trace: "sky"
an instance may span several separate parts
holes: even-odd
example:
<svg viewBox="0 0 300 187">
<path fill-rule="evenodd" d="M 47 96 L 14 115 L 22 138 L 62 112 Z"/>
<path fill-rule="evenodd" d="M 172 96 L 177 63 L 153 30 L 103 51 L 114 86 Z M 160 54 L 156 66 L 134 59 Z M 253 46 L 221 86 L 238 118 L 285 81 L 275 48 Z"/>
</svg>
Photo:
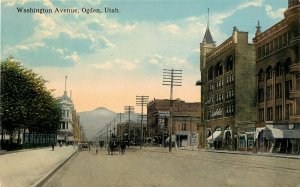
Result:
<svg viewBox="0 0 300 187">
<path fill-rule="evenodd" d="M 46 85 L 48 89 L 54 89 L 53 96 L 57 97 L 62 96 L 65 88 L 65 76 L 67 76 L 67 90 L 72 99 L 77 112 L 89 111 L 99 107 L 105 107 L 115 112 L 124 112 L 124 106 L 135 106 L 136 96 L 141 95 L 149 96 L 149 100 L 170 98 L 170 86 L 162 86 L 163 78 L 163 69 L 175 69 L 182 70 L 182 87 L 174 87 L 173 98 L 179 98 L 187 102 L 200 102 L 200 88 L 195 86 L 195 82 L 200 79 L 200 47 L 208 22 L 208 7 L 209 9 L 209 27 L 213 38 L 218 45 L 231 36 L 234 25 L 241 31 L 249 32 L 249 42 L 252 42 L 258 19 L 263 31 L 283 19 L 283 13 L 287 7 L 288 0 L 172 0 L 124 0 L 120 1 L 82 0 L 1 0 L 1 60 L 5 59 L 10 56 L 38 74 L 48 81 Z M 51 9 L 53 13 L 30 13 L 18 12 L 17 8 L 30 9 Z M 56 8 L 61 9 L 77 9 L 78 13 L 63 13 L 55 12 Z M 87 13 L 82 10 L 99 9 L 102 13 Z M 118 9 L 118 13 L 104 13 L 105 7 L 114 10 Z M 135 112 L 140 112 L 137 106 Z"/>
</svg>

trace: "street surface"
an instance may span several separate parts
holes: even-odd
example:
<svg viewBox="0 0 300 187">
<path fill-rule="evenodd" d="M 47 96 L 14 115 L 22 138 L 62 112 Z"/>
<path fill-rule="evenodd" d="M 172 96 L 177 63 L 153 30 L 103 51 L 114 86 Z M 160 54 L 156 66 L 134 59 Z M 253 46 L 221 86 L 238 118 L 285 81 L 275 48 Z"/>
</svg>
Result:
<svg viewBox="0 0 300 187">
<path fill-rule="evenodd" d="M 87 187 L 85 186 L 94 187 L 109 186 L 113 187 L 120 186 L 124 187 L 163 186 L 177 187 L 182 186 L 190 187 L 209 186 L 238 186 L 289 187 L 300 187 L 300 159 L 294 159 L 267 157 L 261 156 L 239 155 L 198 151 L 177 150 L 173 149 L 171 155 L 167 149 L 159 148 L 144 148 L 141 150 L 138 148 L 131 148 L 126 150 L 126 155 L 107 155 L 106 150 L 101 150 L 97 156 L 94 149 L 80 152 L 71 159 L 44 184 L 45 187 Z"/>
</svg>

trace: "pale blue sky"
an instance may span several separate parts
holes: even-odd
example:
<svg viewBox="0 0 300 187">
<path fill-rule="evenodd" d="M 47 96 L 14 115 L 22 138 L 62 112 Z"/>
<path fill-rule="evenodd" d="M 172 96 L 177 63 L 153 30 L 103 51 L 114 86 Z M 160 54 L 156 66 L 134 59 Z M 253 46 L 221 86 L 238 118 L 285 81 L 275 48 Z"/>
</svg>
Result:
<svg viewBox="0 0 300 187">
<path fill-rule="evenodd" d="M 210 28 L 213 38 L 218 45 L 231 36 L 233 26 L 237 26 L 239 30 L 249 32 L 249 41 L 251 42 L 255 32 L 255 27 L 259 19 L 263 30 L 268 28 L 283 18 L 283 12 L 287 6 L 287 0 L 208 0 L 186 1 L 173 0 L 155 1 L 151 0 L 135 1 L 130 0 L 122 1 L 102 1 L 88 0 L 84 1 L 58 0 L 45 0 L 41 1 L 31 0 L 2 0 L 1 5 L 1 59 L 5 58 L 11 55 L 28 67 L 41 75 L 47 80 L 49 89 L 56 89 L 53 95 L 58 96 L 63 94 L 64 84 L 64 76 L 68 75 L 68 91 L 72 90 L 72 98 L 78 111 L 90 110 L 101 105 L 117 112 L 123 112 L 123 105 L 135 105 L 135 95 L 149 95 L 150 99 L 157 98 L 169 98 L 169 88 L 162 86 L 162 68 L 168 68 L 183 69 L 183 86 L 175 89 L 174 96 L 189 102 L 196 102 L 200 100 L 199 88 L 195 86 L 195 81 L 200 78 L 199 63 L 199 45 L 203 38 L 207 23 L 207 8 L 210 8 Z M 17 13 L 16 7 L 33 8 L 78 8 L 80 14 L 31 14 Z M 118 8 L 121 12 L 117 14 L 87 14 L 81 13 L 82 8 L 97 8 L 102 9 L 107 6 L 113 8 Z"/>
</svg>

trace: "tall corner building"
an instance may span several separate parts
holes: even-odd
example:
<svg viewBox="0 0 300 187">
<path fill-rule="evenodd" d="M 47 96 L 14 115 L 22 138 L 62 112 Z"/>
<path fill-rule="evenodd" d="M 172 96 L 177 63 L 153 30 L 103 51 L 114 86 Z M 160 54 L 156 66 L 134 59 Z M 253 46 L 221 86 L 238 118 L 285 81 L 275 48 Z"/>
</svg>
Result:
<svg viewBox="0 0 300 187">
<path fill-rule="evenodd" d="M 207 26 L 206 32 L 200 47 L 200 55 L 201 87 L 201 101 L 203 110 L 202 115 L 202 126 L 205 133 L 203 140 L 205 145 L 217 149 L 240 150 L 250 150 L 254 145 L 256 113 L 256 88 L 255 65 L 255 53 L 253 44 L 248 44 L 248 33 L 239 31 L 234 26 L 232 35 L 217 47 Z"/>
<path fill-rule="evenodd" d="M 256 34 L 253 40 L 256 50 L 256 54 L 257 94 L 257 133 L 257 146 L 260 150 L 269 152 L 284 153 L 299 154 L 300 150 L 300 62 L 299 58 L 300 52 L 299 46 L 300 40 L 300 4 L 299 0 L 288 0 L 288 7 L 284 14 L 284 18 L 273 26 L 262 32 L 258 23 Z"/>
</svg>

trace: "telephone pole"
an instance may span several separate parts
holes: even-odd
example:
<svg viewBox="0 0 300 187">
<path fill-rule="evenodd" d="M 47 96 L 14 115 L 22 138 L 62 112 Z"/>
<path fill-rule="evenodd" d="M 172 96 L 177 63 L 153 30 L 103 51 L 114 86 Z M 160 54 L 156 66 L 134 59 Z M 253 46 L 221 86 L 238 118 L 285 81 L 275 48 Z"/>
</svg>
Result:
<svg viewBox="0 0 300 187">
<path fill-rule="evenodd" d="M 149 101 L 149 96 L 136 96 L 136 104 L 137 106 L 141 106 L 141 128 L 140 143 L 140 149 L 142 148 L 143 138 L 143 109 L 145 105 L 146 107 Z"/>
<path fill-rule="evenodd" d="M 130 137 L 131 139 L 130 133 L 131 129 L 130 124 L 131 122 L 130 117 L 132 113 L 133 115 L 134 111 L 134 106 L 124 106 L 125 114 L 128 114 L 128 124 L 129 128 L 128 139 L 130 143 Z"/>
<path fill-rule="evenodd" d="M 181 86 L 182 84 L 182 70 L 176 70 L 172 68 L 173 69 L 163 69 L 163 85 L 170 86 L 170 122 L 169 139 L 169 152 L 173 151 L 172 150 L 172 143 L 173 125 L 173 119 L 172 121 L 173 115 L 173 111 L 172 113 L 173 107 L 173 87 L 176 86 Z"/>
</svg>

